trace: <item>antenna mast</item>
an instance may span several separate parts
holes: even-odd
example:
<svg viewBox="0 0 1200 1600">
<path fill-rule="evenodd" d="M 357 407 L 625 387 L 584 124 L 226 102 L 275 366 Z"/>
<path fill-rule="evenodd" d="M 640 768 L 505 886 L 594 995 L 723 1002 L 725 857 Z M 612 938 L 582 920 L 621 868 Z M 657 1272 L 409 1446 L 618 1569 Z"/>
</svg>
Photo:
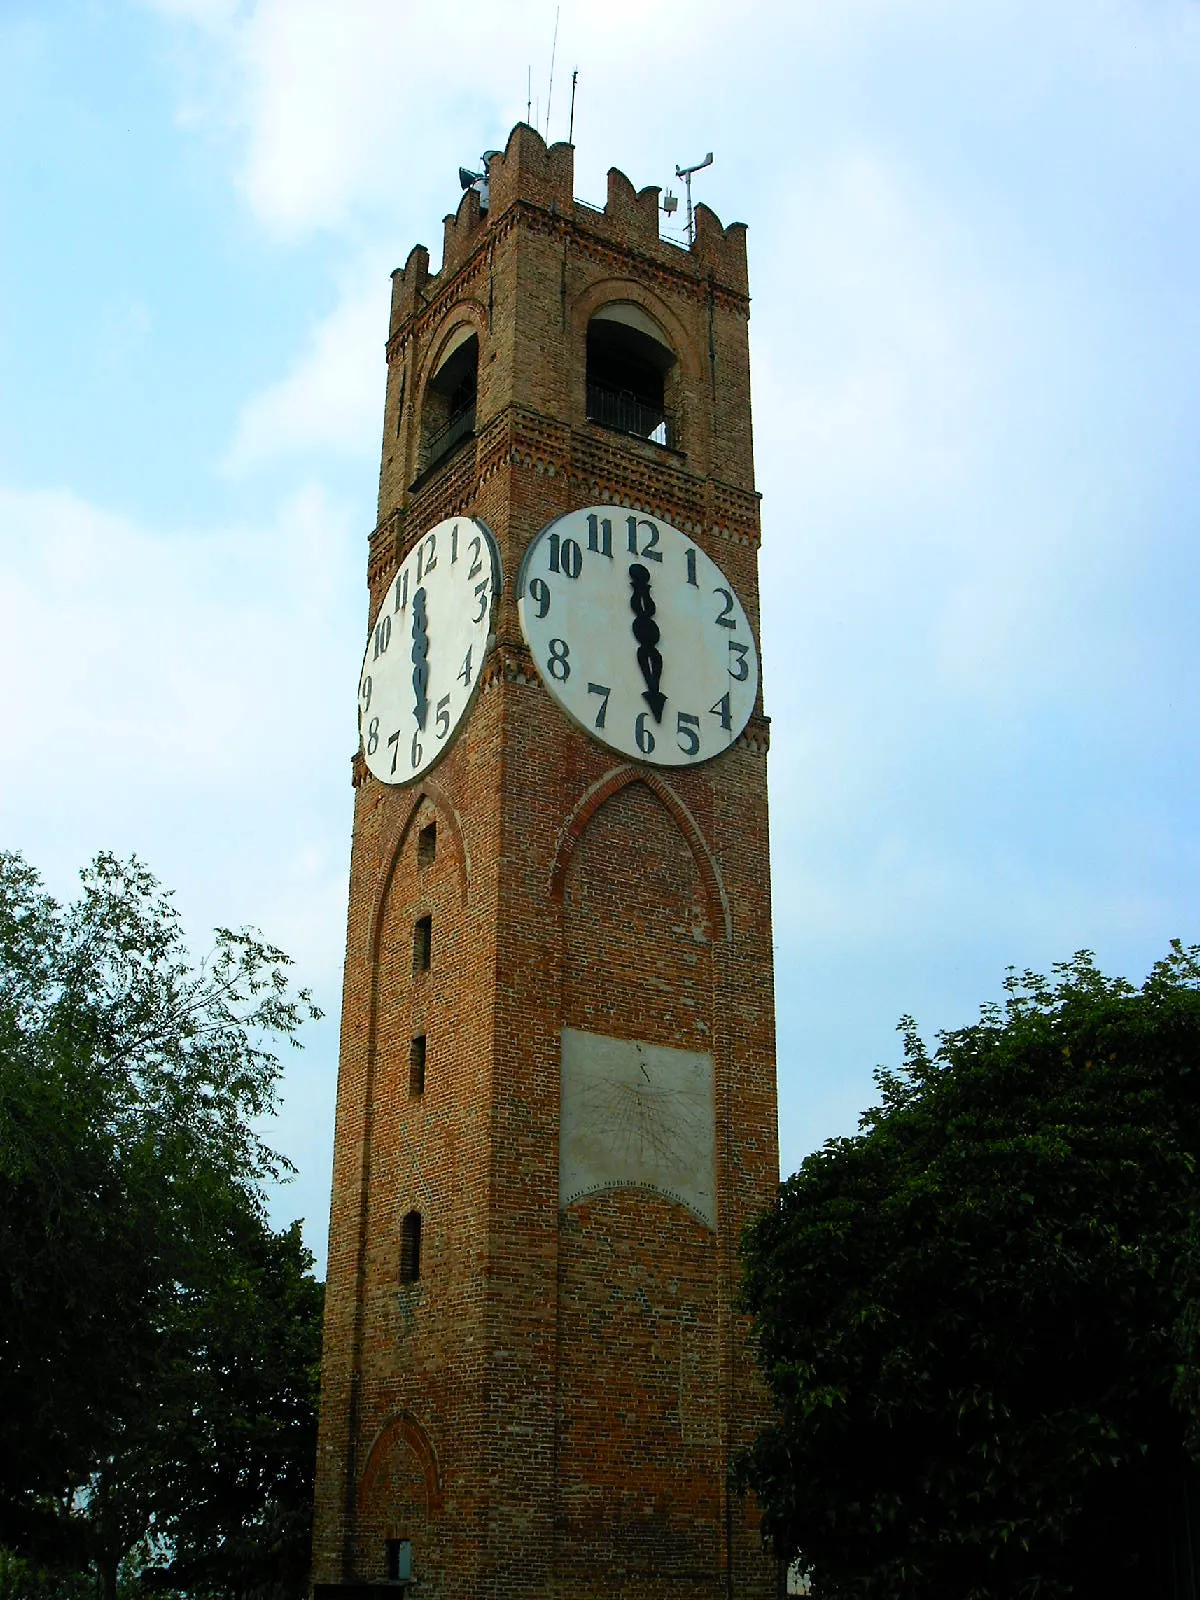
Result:
<svg viewBox="0 0 1200 1600">
<path fill-rule="evenodd" d="M 546 142 L 549 143 L 549 135 L 552 91 L 560 8 L 557 4 L 552 45 L 547 103 Z"/>
<path fill-rule="evenodd" d="M 709 151 L 701 161 L 688 168 L 676 167 L 676 177 L 684 179 L 686 191 L 687 233 L 689 249 L 694 243 L 695 233 L 691 186 L 692 175 L 713 163 L 713 152 Z"/>
<path fill-rule="evenodd" d="M 578 75 L 578 69 L 574 69 L 572 73 L 571 86 L 571 94 L 569 124 L 568 144 L 573 144 L 573 128 L 576 87 Z"/>
</svg>

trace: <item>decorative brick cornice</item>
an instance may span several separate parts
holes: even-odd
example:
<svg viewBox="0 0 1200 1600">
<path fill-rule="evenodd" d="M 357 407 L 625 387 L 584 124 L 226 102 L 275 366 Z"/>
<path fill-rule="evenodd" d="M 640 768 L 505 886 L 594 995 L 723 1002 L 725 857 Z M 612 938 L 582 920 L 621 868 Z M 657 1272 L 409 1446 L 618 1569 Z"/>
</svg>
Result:
<svg viewBox="0 0 1200 1600">
<path fill-rule="evenodd" d="M 769 752 L 770 744 L 770 718 L 764 715 L 756 715 L 751 717 L 745 728 L 735 741 L 736 746 L 753 754 L 765 756 Z"/>
<path fill-rule="evenodd" d="M 524 686 L 540 686 L 541 681 L 528 650 L 522 645 L 518 646 L 506 641 L 497 645 L 487 658 L 479 679 L 479 694 L 485 693 L 500 683 L 509 683 Z"/>
<path fill-rule="evenodd" d="M 692 537 L 707 537 L 756 550 L 760 543 L 758 493 L 696 476 L 653 454 L 631 457 L 627 438 L 617 443 L 521 408 L 511 406 L 482 426 L 473 449 L 465 449 L 403 507 L 390 512 L 371 534 L 367 577 L 372 588 L 398 566 L 417 537 L 443 518 L 471 515 L 485 485 L 499 473 L 510 469 L 566 478 L 575 488 L 578 504 L 612 504 L 664 520 Z"/>
</svg>

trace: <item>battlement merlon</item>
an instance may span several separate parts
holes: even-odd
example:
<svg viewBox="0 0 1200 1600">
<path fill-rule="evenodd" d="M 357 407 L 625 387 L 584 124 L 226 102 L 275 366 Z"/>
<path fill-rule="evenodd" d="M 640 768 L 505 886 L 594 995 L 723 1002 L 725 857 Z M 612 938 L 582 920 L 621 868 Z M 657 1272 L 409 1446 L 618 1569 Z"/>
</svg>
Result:
<svg viewBox="0 0 1200 1600">
<path fill-rule="evenodd" d="M 638 191 L 619 168 L 609 169 L 607 199 L 603 211 L 573 198 L 573 146 L 560 142 L 548 147 L 536 129 L 519 122 L 511 131 L 504 151 L 493 156 L 489 168 L 489 208 L 482 210 L 476 189 L 465 191 L 456 212 L 444 218 L 443 261 L 437 274 L 429 274 L 429 251 L 419 244 L 411 251 L 404 268 L 394 271 L 390 328 L 392 335 L 431 299 L 442 281 L 453 275 L 483 241 L 487 233 L 514 205 L 525 204 L 570 219 L 582 233 L 589 233 L 618 247 L 658 258 L 677 271 L 683 261 L 736 295 L 748 296 L 746 228 L 741 222 L 723 226 L 718 216 L 702 203 L 694 207 L 694 241 L 689 249 L 661 239 L 659 231 L 659 187 L 651 186 Z"/>
</svg>

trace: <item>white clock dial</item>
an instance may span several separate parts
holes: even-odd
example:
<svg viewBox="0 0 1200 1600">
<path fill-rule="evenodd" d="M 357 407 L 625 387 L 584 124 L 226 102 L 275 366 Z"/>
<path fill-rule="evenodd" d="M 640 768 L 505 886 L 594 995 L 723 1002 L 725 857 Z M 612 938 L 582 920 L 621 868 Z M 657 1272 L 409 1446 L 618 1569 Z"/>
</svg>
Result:
<svg viewBox="0 0 1200 1600">
<path fill-rule="evenodd" d="M 442 755 L 471 704 L 489 642 L 495 597 L 500 585 L 499 557 L 490 531 L 477 519 L 458 517 L 439 523 L 417 542 L 391 584 L 372 623 L 360 675 L 358 703 L 360 736 L 369 771 L 384 782 L 400 785 L 421 775 Z"/>
<path fill-rule="evenodd" d="M 527 549 L 518 579 L 518 608 L 524 635 L 546 687 L 570 717 L 599 742 L 631 758 L 663 766 L 690 766 L 720 754 L 739 736 L 753 710 L 758 690 L 758 656 L 748 619 L 728 579 L 696 543 L 669 524 L 620 507 L 596 506 L 566 514 L 538 534 Z"/>
</svg>

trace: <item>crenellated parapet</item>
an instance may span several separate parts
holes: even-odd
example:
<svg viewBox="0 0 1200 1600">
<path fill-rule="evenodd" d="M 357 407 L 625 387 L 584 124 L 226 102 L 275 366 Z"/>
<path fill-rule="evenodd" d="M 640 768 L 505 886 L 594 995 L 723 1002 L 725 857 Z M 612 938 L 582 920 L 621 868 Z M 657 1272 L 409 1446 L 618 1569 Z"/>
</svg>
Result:
<svg viewBox="0 0 1200 1600">
<path fill-rule="evenodd" d="M 584 205 L 575 205 L 576 220 L 604 234 L 610 241 L 641 252 L 658 249 L 659 243 L 659 186 L 648 186 L 637 192 L 625 173 L 614 167 L 609 169 L 606 206 L 601 214 Z"/>
<path fill-rule="evenodd" d="M 747 229 L 745 223 L 735 222 L 725 228 L 715 212 L 701 202 L 693 210 L 695 238 L 692 253 L 704 271 L 728 287 L 748 296 L 748 276 L 746 242 Z"/>
<path fill-rule="evenodd" d="M 478 244 L 480 231 L 487 218 L 487 213 L 483 211 L 479 191 L 473 187 L 463 194 L 456 213 L 444 217 L 443 254 L 439 277 L 454 273 L 462 265 Z"/>
<path fill-rule="evenodd" d="M 429 252 L 420 244 L 412 250 L 404 267 L 393 273 L 392 334 L 435 297 L 441 285 L 454 276 L 480 247 L 511 223 L 514 210 L 531 210 L 557 220 L 604 246 L 656 260 L 669 269 L 711 280 L 736 296 L 748 296 L 745 224 L 735 222 L 726 227 L 710 208 L 700 203 L 694 207 L 694 241 L 689 249 L 660 238 L 660 186 L 648 186 L 637 191 L 626 175 L 615 167 L 609 170 L 606 202 L 603 210 L 573 198 L 573 146 L 561 142 L 548 146 L 536 129 L 519 122 L 511 131 L 505 149 L 492 157 L 489 168 L 489 204 L 484 210 L 478 190 L 466 190 L 455 213 L 445 216 L 442 263 L 436 275 L 429 272 Z"/>
<path fill-rule="evenodd" d="M 389 331 L 393 333 L 408 320 L 426 302 L 430 284 L 436 284 L 436 276 L 429 273 L 429 253 L 425 245 L 417 244 L 410 251 L 404 267 L 395 269 L 392 274 L 392 292 Z"/>
<path fill-rule="evenodd" d="M 569 215 L 573 205 L 573 146 L 560 142 L 548 147 L 536 130 L 524 123 L 518 123 L 511 131 L 504 151 L 493 156 L 489 168 L 489 221 L 493 224 L 511 207 L 519 202 L 552 212 Z"/>
</svg>

